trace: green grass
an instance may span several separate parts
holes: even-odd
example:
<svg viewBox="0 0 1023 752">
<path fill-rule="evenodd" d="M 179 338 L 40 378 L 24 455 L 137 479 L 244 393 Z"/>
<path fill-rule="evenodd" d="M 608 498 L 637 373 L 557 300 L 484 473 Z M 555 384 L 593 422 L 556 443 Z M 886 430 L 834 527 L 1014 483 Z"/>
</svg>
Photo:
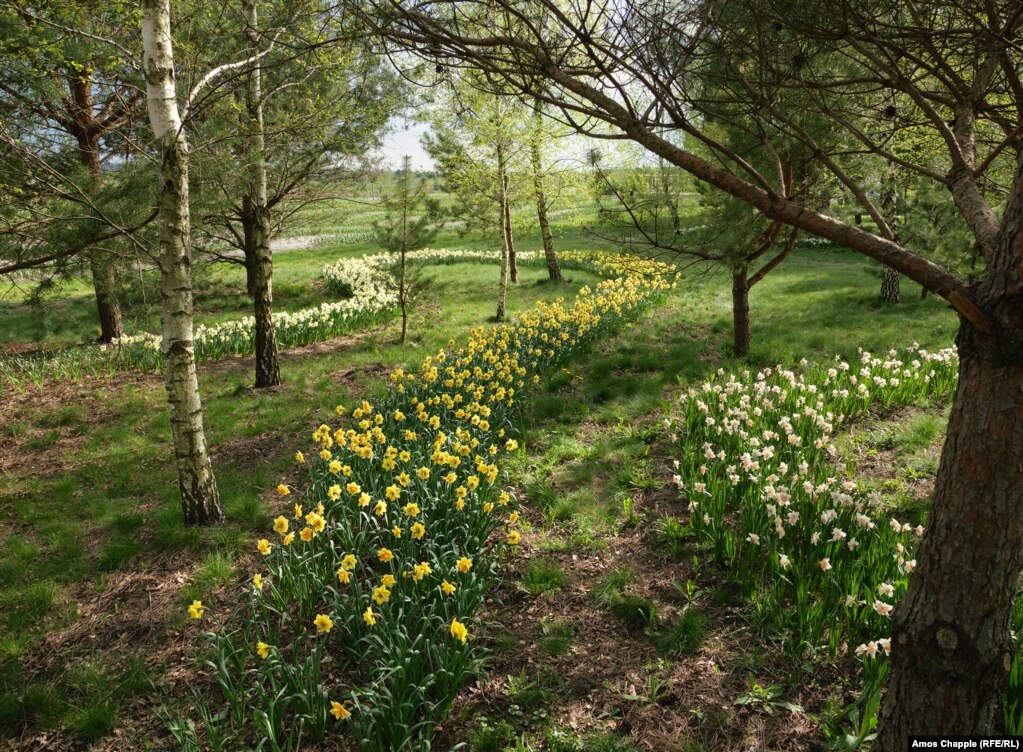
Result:
<svg viewBox="0 0 1023 752">
<path fill-rule="evenodd" d="M 620 599 L 623 589 L 634 581 L 636 575 L 626 565 L 612 570 L 597 580 L 591 592 L 592 596 L 601 604 L 609 605 Z"/>
<path fill-rule="evenodd" d="M 693 607 L 689 607 L 672 623 L 668 625 L 657 634 L 656 643 L 659 650 L 668 657 L 676 658 L 692 654 L 701 646 L 707 634 L 709 623 L 706 617 Z"/>
<path fill-rule="evenodd" d="M 633 595 L 624 595 L 611 602 L 609 607 L 612 614 L 622 622 L 629 632 L 641 632 L 651 627 L 655 622 L 657 615 L 657 606 L 651 599 Z"/>
<path fill-rule="evenodd" d="M 542 558 L 530 561 L 525 570 L 522 577 L 523 588 L 531 595 L 538 595 L 549 592 L 554 592 L 561 589 L 567 583 L 567 577 L 558 563 L 550 559 Z"/>
<path fill-rule="evenodd" d="M 545 652 L 555 657 L 563 655 L 570 650 L 575 631 L 571 624 L 551 619 L 547 617 L 541 617 L 540 624 L 542 636 L 540 643 Z"/>
<path fill-rule="evenodd" d="M 7 534 L 0 541 L 0 737 L 28 728 L 70 727 L 86 742 L 115 722 L 119 700 L 104 705 L 85 680 L 74 686 L 62 674 L 28 680 L 18 661 L 44 634 L 74 621 L 66 598 L 77 585 L 180 557 L 193 569 L 178 602 L 207 597 L 244 575 L 233 562 L 277 511 L 266 502 L 270 490 L 292 470 L 291 454 L 313 427 L 331 417 L 334 406 L 384 392 L 383 369 L 414 364 L 493 315 L 497 268 L 466 264 L 437 269 L 430 299 L 412 320 L 409 346 L 400 348 L 393 324 L 342 345 L 291 351 L 281 358 L 285 387 L 267 395 L 251 390 L 252 360 L 238 359 L 199 368 L 207 431 L 228 523 L 212 531 L 189 530 L 181 525 L 163 388 L 157 377 L 92 381 L 83 390 L 89 401 L 47 400 L 9 410 L 0 431 L 9 448 L 46 459 L 0 476 L 0 521 Z M 689 274 L 665 305 L 550 378 L 521 419 L 530 453 L 519 474 L 527 505 L 543 513 L 538 548 L 550 554 L 600 550 L 632 515 L 625 501 L 657 489 L 662 469 L 651 455 L 664 402 L 682 378 L 690 381 L 732 364 L 728 284 L 723 273 Z M 942 300 L 919 300 L 919 288 L 903 279 L 903 305 L 883 307 L 877 300 L 881 272 L 873 263 L 847 250 L 799 250 L 751 293 L 752 350 L 746 362 L 751 368 L 837 354 L 853 360 L 859 346 L 879 353 L 914 339 L 932 350 L 952 342 L 957 320 Z M 19 290 L 0 289 L 0 345 L 34 342 L 52 347 L 87 341 L 99 331 L 87 280 L 70 280 L 47 293 L 43 308 L 29 307 Z M 275 263 L 276 310 L 299 310 L 331 298 L 318 282 L 321 266 L 340 257 L 378 251 L 364 242 L 276 254 Z M 879 437 L 873 449 L 898 453 L 903 485 L 934 470 L 935 456 L 928 448 L 940 437 L 946 415 L 925 413 Z M 196 320 L 207 324 L 250 313 L 240 266 L 197 267 Z M 595 276 L 569 271 L 570 285 L 546 285 L 542 268 L 521 268 L 521 284 L 509 288 L 508 309 L 513 313 L 560 296 L 570 298 Z M 123 296 L 127 324 L 134 330 L 158 331 L 158 296 L 153 272 L 145 271 Z M 371 216 L 336 216 L 336 207 L 321 207 L 301 221 L 292 235 L 367 230 Z M 631 572 L 619 568 L 594 585 L 594 596 L 607 605 L 624 602 Z M 691 554 L 684 533 L 662 524 L 660 549 L 675 559 Z M 580 234 L 578 217 L 555 232 L 561 248 L 594 248 L 597 242 Z M 523 578 L 526 589 L 564 586 L 558 575 L 538 569 Z M 434 245 L 450 247 L 495 247 L 451 231 Z M 552 656 L 568 649 L 572 636 L 551 634 L 542 645 Z M 540 248 L 537 235 L 519 234 L 520 249 Z M 70 655 L 70 666 L 93 660 L 89 655 Z M 113 676 L 121 661 L 99 662 Z M 892 503 L 911 504 L 892 488 Z M 626 619 L 643 608 L 621 606 Z M 920 504 L 910 516 L 915 521 L 927 513 Z"/>
</svg>

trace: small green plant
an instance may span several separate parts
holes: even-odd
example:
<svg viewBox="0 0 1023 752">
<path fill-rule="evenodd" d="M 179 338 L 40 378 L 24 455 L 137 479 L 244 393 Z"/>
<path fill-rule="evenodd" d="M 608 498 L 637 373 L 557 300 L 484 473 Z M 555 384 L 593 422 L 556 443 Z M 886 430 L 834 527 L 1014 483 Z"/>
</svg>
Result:
<svg viewBox="0 0 1023 752">
<path fill-rule="evenodd" d="M 621 515 L 621 524 L 623 529 L 631 528 L 635 527 L 639 523 L 640 519 L 634 510 L 634 499 L 630 494 L 622 498 L 621 504 L 622 508 Z"/>
<path fill-rule="evenodd" d="M 645 692 L 641 694 L 637 691 L 622 694 L 622 699 L 631 702 L 641 702 L 647 705 L 655 705 L 665 700 L 672 690 L 672 683 L 663 677 L 659 673 L 655 672 L 648 677 Z"/>
<path fill-rule="evenodd" d="M 681 559 L 690 553 L 690 545 L 693 541 L 693 537 L 688 525 L 684 524 L 681 519 L 670 515 L 662 518 L 657 529 L 657 535 L 658 541 L 668 555 L 675 559 Z"/>
<path fill-rule="evenodd" d="M 749 688 L 748 692 L 738 697 L 733 704 L 737 706 L 745 706 L 758 708 L 768 715 L 773 715 L 777 710 L 782 709 L 795 713 L 804 713 L 802 706 L 777 699 L 782 693 L 782 689 L 775 685 L 761 686 L 751 674 L 748 678 Z"/>
<path fill-rule="evenodd" d="M 605 574 L 594 586 L 591 591 L 592 596 L 600 603 L 608 606 L 619 599 L 625 587 L 635 579 L 635 573 L 627 567 L 619 567 Z"/>
<path fill-rule="evenodd" d="M 513 729 L 507 720 L 502 719 L 496 722 L 492 722 L 484 716 L 480 718 L 478 727 L 470 733 L 470 741 L 473 752 L 503 752 L 507 745 L 511 744 L 514 736 Z"/>
<path fill-rule="evenodd" d="M 541 617 L 540 624 L 542 634 L 541 645 L 546 652 L 553 656 L 559 656 L 565 654 L 571 647 L 574 629 L 570 624 L 550 619 L 549 617 Z"/>
<path fill-rule="evenodd" d="M 559 590 L 567 583 L 567 577 L 556 561 L 550 559 L 542 558 L 530 562 L 523 574 L 522 583 L 525 590 L 532 595 L 538 595 Z"/>
<path fill-rule="evenodd" d="M 649 599 L 633 595 L 625 595 L 611 603 L 610 608 L 612 614 L 622 622 L 630 632 L 639 632 L 649 629 L 653 624 L 656 618 L 656 605 Z"/>
<path fill-rule="evenodd" d="M 656 643 L 660 651 L 664 654 L 671 657 L 679 657 L 691 654 L 701 646 L 706 636 L 708 625 L 706 617 L 693 607 L 687 607 L 677 620 L 657 635 Z"/>
</svg>

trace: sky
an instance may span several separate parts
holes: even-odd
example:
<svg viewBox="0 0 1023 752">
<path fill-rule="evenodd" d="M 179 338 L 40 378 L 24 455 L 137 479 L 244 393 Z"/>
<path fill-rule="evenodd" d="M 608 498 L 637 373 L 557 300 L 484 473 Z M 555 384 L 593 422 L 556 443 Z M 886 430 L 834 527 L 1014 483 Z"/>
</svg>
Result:
<svg viewBox="0 0 1023 752">
<path fill-rule="evenodd" d="M 381 168 L 400 169 L 404 155 L 410 156 L 413 170 L 429 171 L 434 169 L 435 164 L 420 142 L 422 135 L 429 131 L 430 125 L 408 121 L 403 118 L 393 118 L 390 124 L 391 132 L 382 140 L 381 157 Z M 554 152 L 562 168 L 588 169 L 586 155 L 589 149 L 596 148 L 602 152 L 604 166 L 613 166 L 620 163 L 641 163 L 646 159 L 653 163 L 652 158 L 641 148 L 619 142 L 611 142 L 592 139 L 576 135 L 561 138 Z"/>
<path fill-rule="evenodd" d="M 403 157 L 407 155 L 411 157 L 412 169 L 428 171 L 433 169 L 434 162 L 421 145 L 420 138 L 430 128 L 426 124 L 410 122 L 396 119 L 391 125 L 393 130 L 383 139 L 382 149 L 383 165 L 392 169 L 396 169 L 401 167 Z"/>
</svg>

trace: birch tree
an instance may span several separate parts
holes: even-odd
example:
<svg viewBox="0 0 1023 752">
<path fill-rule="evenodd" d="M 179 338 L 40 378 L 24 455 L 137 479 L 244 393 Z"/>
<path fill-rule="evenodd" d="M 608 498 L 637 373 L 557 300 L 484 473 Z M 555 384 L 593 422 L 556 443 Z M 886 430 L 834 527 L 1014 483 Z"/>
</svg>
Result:
<svg viewBox="0 0 1023 752">
<path fill-rule="evenodd" d="M 434 135 L 426 140 L 426 148 L 434 159 L 447 187 L 457 195 L 461 205 L 459 215 L 466 223 L 466 228 L 499 233 L 502 253 L 496 320 L 503 320 L 506 312 L 507 286 L 518 282 L 512 211 L 522 192 L 512 177 L 529 173 L 525 150 L 530 140 L 525 108 L 515 99 L 500 96 L 484 88 L 485 84 L 466 74 L 455 80 L 442 98 L 435 105 L 430 117 Z"/>
<path fill-rule="evenodd" d="M 149 118 L 159 155 L 159 178 L 157 200 L 159 219 L 159 264 L 161 275 L 161 312 L 163 368 L 169 408 L 174 453 L 185 524 L 202 525 L 221 521 L 223 514 L 206 441 L 194 353 L 191 241 L 189 207 L 188 144 L 178 104 L 175 77 L 169 0 L 141 0 L 142 15 L 141 24 L 144 50 L 143 67 L 146 84 L 146 101 Z"/>
</svg>

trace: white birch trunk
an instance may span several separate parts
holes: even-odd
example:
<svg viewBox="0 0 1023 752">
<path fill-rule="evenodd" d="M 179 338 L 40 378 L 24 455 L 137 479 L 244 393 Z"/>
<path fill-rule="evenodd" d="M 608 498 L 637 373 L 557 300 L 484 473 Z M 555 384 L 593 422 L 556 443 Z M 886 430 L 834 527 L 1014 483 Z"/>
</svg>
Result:
<svg viewBox="0 0 1023 752">
<path fill-rule="evenodd" d="M 194 358 L 188 171 L 188 147 L 177 104 L 171 36 L 169 0 L 141 0 L 147 110 L 161 156 L 158 193 L 162 318 L 162 351 L 174 450 L 185 524 L 207 524 L 220 521 L 223 516 L 204 434 L 202 410 Z"/>
</svg>

